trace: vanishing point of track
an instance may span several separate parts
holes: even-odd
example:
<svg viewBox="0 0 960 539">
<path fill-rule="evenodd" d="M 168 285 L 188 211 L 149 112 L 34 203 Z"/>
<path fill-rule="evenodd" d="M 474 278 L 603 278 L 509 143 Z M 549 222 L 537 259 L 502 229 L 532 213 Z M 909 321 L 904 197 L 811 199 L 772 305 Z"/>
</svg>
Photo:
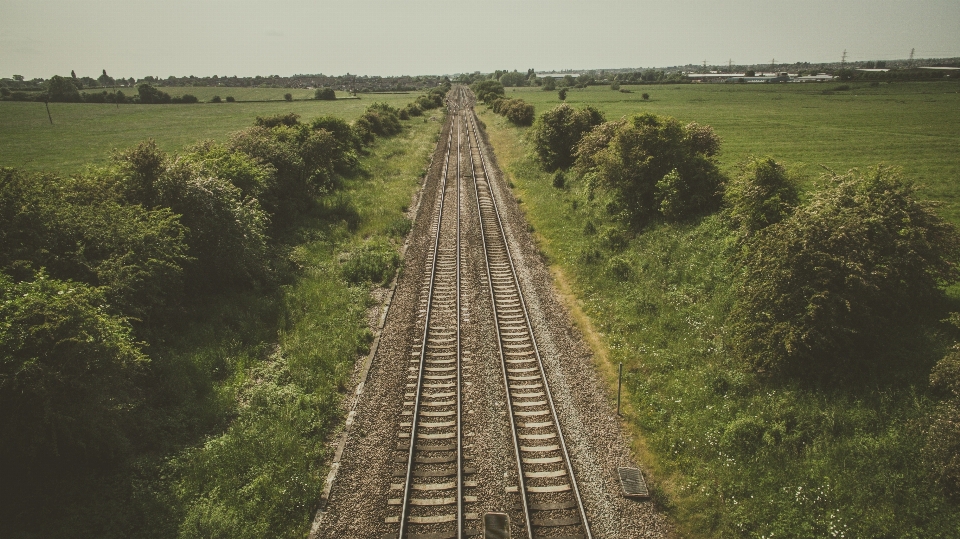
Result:
<svg viewBox="0 0 960 539">
<path fill-rule="evenodd" d="M 593 539 L 532 326 L 490 180 L 490 169 L 468 91 L 458 86 L 447 101 L 453 125 L 449 131 L 433 225 L 434 236 L 421 295 L 419 324 L 423 325 L 419 349 L 412 353 L 403 410 L 395 478 L 402 480 L 391 487 L 402 496 L 388 500 L 391 505 L 400 505 L 400 515 L 391 519 L 400 528 L 386 537 L 418 539 L 457 539 L 481 534 L 476 494 L 470 492 L 478 485 L 476 470 L 467 465 L 472 445 L 466 442 L 464 405 L 465 363 L 480 358 L 469 357 L 462 348 L 462 264 L 466 256 L 461 239 L 464 207 L 463 184 L 468 181 L 475 196 L 487 283 L 472 283 L 488 289 L 496 335 L 499 363 L 511 433 L 517 485 L 507 489 L 516 493 L 517 504 L 502 509 L 515 517 L 513 524 L 528 538 Z M 473 380 L 477 383 L 495 384 L 500 381 Z"/>
</svg>

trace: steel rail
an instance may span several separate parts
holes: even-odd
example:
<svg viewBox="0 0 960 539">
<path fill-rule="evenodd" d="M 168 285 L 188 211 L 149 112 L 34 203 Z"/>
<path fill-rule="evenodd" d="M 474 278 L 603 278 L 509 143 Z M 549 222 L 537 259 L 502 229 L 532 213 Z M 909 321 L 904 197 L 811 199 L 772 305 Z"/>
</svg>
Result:
<svg viewBox="0 0 960 539">
<path fill-rule="evenodd" d="M 407 528 L 410 505 L 410 493 L 412 485 L 414 461 L 421 399 L 426 362 L 431 315 L 436 277 L 443 217 L 450 156 L 452 141 L 452 131 L 448 136 L 447 147 L 440 191 L 440 200 L 437 218 L 437 231 L 434 241 L 430 281 L 424 321 L 424 327 L 416 389 L 414 395 L 414 406 L 411 422 L 410 444 L 408 452 L 407 471 L 403 491 L 404 491 L 399 522 L 400 526 L 399 539 L 404 539 Z M 458 519 L 462 519 L 462 504 L 458 504 Z M 457 318 L 459 335 L 459 315 Z"/>
<path fill-rule="evenodd" d="M 516 269 L 506 237 L 499 209 L 491 186 L 491 177 L 484 157 L 483 144 L 478 131 L 475 113 L 471 108 L 469 115 L 473 136 L 478 152 L 481 167 L 488 187 L 493 213 L 496 218 L 500 238 L 503 243 L 510 271 L 518 292 L 518 297 L 529 333 L 533 349 L 541 374 L 544 391 L 557 433 L 557 437 L 568 473 L 570 483 L 577 506 L 584 531 L 587 539 L 593 539 L 583 502 L 558 417 L 544 366 L 523 295 Z M 529 505 L 517 430 L 514 417 L 504 351 L 497 310 L 492 278 L 480 203 L 479 187 L 474 173 L 474 181 L 478 211 L 481 215 L 480 222 L 488 280 L 488 285 L 494 309 L 495 325 L 497 326 L 498 346 L 502 363 L 502 368 L 514 445 L 516 451 L 520 494 L 528 537 L 534 539 L 533 525 Z"/>
</svg>

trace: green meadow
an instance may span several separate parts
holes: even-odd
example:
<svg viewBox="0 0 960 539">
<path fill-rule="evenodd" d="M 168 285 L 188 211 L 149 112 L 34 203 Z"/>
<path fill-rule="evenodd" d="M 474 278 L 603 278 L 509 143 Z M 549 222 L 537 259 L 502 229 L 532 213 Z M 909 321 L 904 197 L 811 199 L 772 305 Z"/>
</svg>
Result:
<svg viewBox="0 0 960 539">
<path fill-rule="evenodd" d="M 727 349 L 731 307 L 736 299 L 733 234 L 719 213 L 685 224 L 655 224 L 634 232 L 607 215 L 602 196 L 594 197 L 586 181 L 570 172 L 563 187 L 554 187 L 553 174 L 544 173 L 533 155 L 531 128 L 519 128 L 479 105 L 480 114 L 507 180 L 511 183 L 576 322 L 584 332 L 610 388 L 611 406 L 615 406 L 617 364 L 624 364 L 624 424 L 634 435 L 634 450 L 653 488 L 654 502 L 669 515 L 682 537 L 774 537 L 825 538 L 955 537 L 960 526 L 960 505 L 937 484 L 923 457 L 924 431 L 939 399 L 929 388 L 930 369 L 957 337 L 937 321 L 960 309 L 954 300 L 931 306 L 929 319 L 894 335 L 885 370 L 864 373 L 861 380 L 835 384 L 761 378 Z M 610 119 L 648 111 L 712 126 L 723 140 L 719 164 L 730 175 L 749 155 L 770 155 L 802 174 L 807 189 L 814 189 L 822 165 L 838 172 L 882 163 L 896 165 L 925 186 L 922 196 L 945 202 L 942 212 L 960 225 L 960 153 L 960 95 L 956 84 L 887 85 L 829 92 L 834 85 L 794 85 L 769 86 L 721 85 L 642 86 L 627 94 L 597 87 L 570 91 L 566 101 L 574 106 L 594 105 Z M 521 97 L 535 104 L 538 114 L 559 104 L 556 92 L 508 88 L 506 97 Z"/>
<path fill-rule="evenodd" d="M 902 166 L 906 175 L 923 184 L 926 197 L 945 202 L 944 214 L 960 222 L 960 192 L 954 186 L 960 179 L 960 160 L 957 155 L 960 139 L 960 82 L 939 82 L 935 83 L 847 84 L 849 90 L 835 90 L 842 83 L 744 84 L 704 84 L 625 86 L 631 93 L 613 91 L 608 86 L 569 90 L 565 101 L 573 106 L 591 105 L 604 112 L 609 121 L 641 111 L 676 117 L 682 121 L 710 125 L 723 141 L 719 162 L 728 172 L 749 155 L 770 155 L 797 168 L 808 177 L 815 177 L 826 168 L 839 172 L 883 163 Z M 534 104 L 538 115 L 560 103 L 557 92 L 545 92 L 535 88 L 507 89 L 507 97 L 519 97 Z M 649 93 L 649 100 L 643 100 L 642 93 Z"/>
<path fill-rule="evenodd" d="M 89 164 L 102 164 L 108 160 L 113 150 L 129 148 L 144 140 L 154 139 L 164 151 L 175 151 L 202 140 L 225 141 L 232 133 L 251 126 L 256 116 L 268 116 L 293 112 L 306 119 L 330 114 L 352 122 L 373 102 L 383 102 L 399 108 L 414 100 L 417 94 L 362 94 L 360 99 L 339 99 L 335 101 L 312 100 L 313 90 L 245 88 L 165 88 L 161 89 L 173 96 L 191 93 L 206 102 L 215 95 L 223 97 L 233 95 L 239 102 L 153 105 L 126 105 L 75 103 L 49 103 L 51 124 L 43 103 L 0 101 L 0 166 L 22 167 L 31 170 L 52 170 L 65 173 L 75 172 Z M 294 93 L 294 102 L 283 101 L 284 93 Z"/>
</svg>

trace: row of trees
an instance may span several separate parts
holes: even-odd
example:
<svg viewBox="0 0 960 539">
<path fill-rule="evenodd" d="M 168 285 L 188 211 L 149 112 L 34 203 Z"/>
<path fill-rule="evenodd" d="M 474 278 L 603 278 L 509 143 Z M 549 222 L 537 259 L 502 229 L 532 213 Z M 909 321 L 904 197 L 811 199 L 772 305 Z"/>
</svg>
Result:
<svg viewBox="0 0 960 539">
<path fill-rule="evenodd" d="M 149 353 L 149 344 L 167 338 L 179 319 L 216 294 L 274 290 L 292 268 L 282 247 L 303 219 L 323 213 L 322 197 L 336 192 L 342 177 L 356 170 L 360 153 L 378 137 L 396 134 L 401 128 L 398 109 L 375 103 L 352 125 L 337 117 L 322 117 L 306 123 L 294 114 L 257 118 L 256 125 L 235 134 L 225 143 L 203 142 L 177 155 L 166 154 L 152 140 L 115 154 L 110 163 L 70 177 L 0 168 L 0 471 L 8 492 L 26 493 L 26 488 L 69 469 L 108 468 L 136 453 L 136 440 L 146 427 L 139 412 L 151 401 L 152 379 L 164 370 Z"/>
</svg>

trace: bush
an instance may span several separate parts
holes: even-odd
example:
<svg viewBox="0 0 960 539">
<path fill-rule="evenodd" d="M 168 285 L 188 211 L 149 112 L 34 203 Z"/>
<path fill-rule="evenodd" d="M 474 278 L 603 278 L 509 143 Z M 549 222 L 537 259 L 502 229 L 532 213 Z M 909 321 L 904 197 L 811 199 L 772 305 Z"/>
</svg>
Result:
<svg viewBox="0 0 960 539">
<path fill-rule="evenodd" d="M 931 419 L 931 423 L 925 434 L 925 444 L 922 454 L 934 480 L 944 487 L 951 495 L 960 495 L 960 345 L 955 345 L 951 351 L 935 365 L 930 375 L 930 384 L 935 391 L 947 397 L 937 408 Z M 957 323 L 957 316 L 954 312 L 953 323 Z"/>
<path fill-rule="evenodd" d="M 293 100 L 293 97 L 291 93 L 287 93 L 285 94 L 284 95 L 284 100 L 289 102 Z"/>
<path fill-rule="evenodd" d="M 0 273 L 0 448 L 0 466 L 8 489 L 26 489 L 33 475 L 50 472 L 49 467 L 67 464 L 81 466 L 110 461 L 126 453 L 132 428 L 130 413 L 137 400 L 133 379 L 148 360 L 133 339 L 130 326 L 124 319 L 110 314 L 104 297 L 98 289 L 81 283 L 52 279 L 41 271 L 32 280 L 15 283 Z"/>
<path fill-rule="evenodd" d="M 143 104 L 162 104 L 171 103 L 171 99 L 170 95 L 147 84 L 141 84 L 138 88 L 138 94 L 139 102 Z"/>
<path fill-rule="evenodd" d="M 318 88 L 315 92 L 315 99 L 320 100 L 336 100 L 336 93 L 334 89 L 330 88 Z"/>
<path fill-rule="evenodd" d="M 221 97 L 217 95 L 218 96 L 213 96 L 213 97 L 210 102 L 213 103 L 221 103 L 222 101 Z"/>
<path fill-rule="evenodd" d="M 498 99 L 492 103 L 492 110 L 496 113 L 502 115 L 517 126 L 531 126 L 534 120 L 535 110 L 533 105 L 521 99 Z"/>
<path fill-rule="evenodd" d="M 478 100 L 485 103 L 490 104 L 496 100 L 496 99 L 504 97 L 505 93 L 504 86 L 499 81 L 493 80 L 485 80 L 474 83 L 471 88 Z"/>
<path fill-rule="evenodd" d="M 614 91 L 619 91 L 620 89 L 620 84 L 615 82 L 611 84 L 610 88 Z"/>
<path fill-rule="evenodd" d="M 556 80 L 552 77 L 548 77 L 544 79 L 543 84 L 541 88 L 542 91 L 556 91 Z"/>
<path fill-rule="evenodd" d="M 354 124 L 354 130 L 359 140 L 364 144 L 368 144 L 372 143 L 376 136 L 392 136 L 397 134 L 402 131 L 398 110 L 384 103 L 374 103 L 358 118 Z"/>
<path fill-rule="evenodd" d="M 960 236 L 953 226 L 939 218 L 929 205 L 914 199 L 915 188 L 895 169 L 879 167 L 864 173 L 854 170 L 845 175 L 830 178 L 830 184 L 815 193 L 812 200 L 785 219 L 758 232 L 748 244 L 742 257 L 743 271 L 738 284 L 738 300 L 730 316 L 734 350 L 758 372 L 815 375 L 822 373 L 846 375 L 868 367 L 884 355 L 884 346 L 904 321 L 916 316 L 943 295 L 940 286 L 959 280 L 955 262 L 960 254 Z"/>
<path fill-rule="evenodd" d="M 558 92 L 558 99 L 564 102 L 567 96 L 567 88 L 561 88 Z"/>
<path fill-rule="evenodd" d="M 290 112 L 292 113 L 282 114 L 266 117 L 256 117 L 255 124 L 257 126 L 269 128 L 280 126 L 293 126 L 299 124 L 300 115 Z"/>
<path fill-rule="evenodd" d="M 712 156 L 720 143 L 710 129 L 691 124 L 685 127 L 673 118 L 644 114 L 632 117 L 629 121 L 601 125 L 585 136 L 577 149 L 577 168 L 583 172 L 593 174 L 599 185 L 609 190 L 613 196 L 610 209 L 635 225 L 641 225 L 658 215 L 672 221 L 682 220 L 714 210 L 719 206 L 722 194 L 722 177 Z"/>
<path fill-rule="evenodd" d="M 733 227 L 739 229 L 742 236 L 746 237 L 766 227 L 779 222 L 791 214 L 799 201 L 799 190 L 797 180 L 789 175 L 783 165 L 769 157 L 752 159 L 740 167 L 740 174 L 727 184 L 724 197 L 726 212 Z"/>
<path fill-rule="evenodd" d="M 232 96 L 228 96 L 225 98 L 226 102 L 230 103 L 235 102 L 235 98 Z"/>
<path fill-rule="evenodd" d="M 181 270 L 188 261 L 184 227 L 170 209 L 126 203 L 122 198 L 123 187 L 115 189 L 98 170 L 73 179 L 41 175 L 6 169 L 0 177 L 3 188 L 0 192 L 0 269 L 18 280 L 31 280 L 34 273 L 44 268 L 54 279 L 78 281 L 98 287 L 115 312 L 121 312 L 148 325 L 180 301 L 182 289 Z M 131 171 L 125 171 L 129 181 L 138 181 Z"/>
<path fill-rule="evenodd" d="M 649 100 L 650 98 L 650 97 L 649 93 L 642 93 L 642 96 L 641 96 L 643 100 Z"/>
<path fill-rule="evenodd" d="M 568 105 L 564 104 L 542 114 L 536 120 L 533 131 L 533 138 L 534 148 L 541 163 L 545 170 L 550 171 L 569 167 L 573 162 L 573 151 L 582 136 L 604 121 L 603 116 L 597 109 L 588 106 L 582 109 L 576 110 Z"/>
</svg>

